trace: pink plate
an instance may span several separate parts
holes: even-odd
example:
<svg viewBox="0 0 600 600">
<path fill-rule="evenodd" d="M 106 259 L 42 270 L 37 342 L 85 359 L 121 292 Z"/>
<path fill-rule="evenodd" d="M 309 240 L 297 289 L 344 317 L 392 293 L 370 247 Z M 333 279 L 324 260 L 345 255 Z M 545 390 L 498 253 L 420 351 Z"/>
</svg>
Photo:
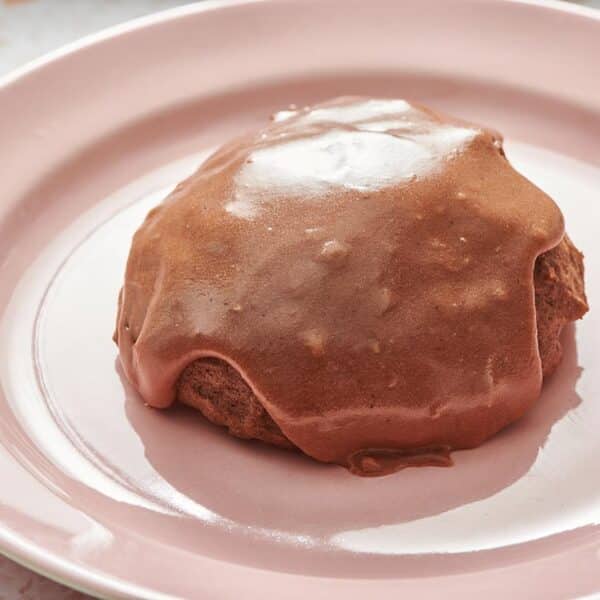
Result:
<svg viewBox="0 0 600 600">
<path fill-rule="evenodd" d="M 0 82 L 0 258 L 0 549 L 33 568 L 95 594 L 134 598 L 464 598 L 566 598 L 600 592 L 600 313 L 594 309 L 600 302 L 600 66 L 600 13 L 549 2 L 494 0 L 267 0 L 226 3 L 203 2 L 117 27 L 53 55 Z M 217 145 L 238 132 L 259 125 L 275 109 L 343 94 L 408 97 L 504 131 L 510 160 L 561 204 L 572 239 L 585 251 L 591 313 L 565 334 L 565 361 L 532 412 L 479 449 L 455 453 L 456 467 L 411 469 L 381 479 L 360 479 L 337 467 L 321 465 L 299 455 L 233 439 L 189 410 L 154 411 L 144 406 L 121 377 L 111 336 L 117 297 L 130 237 L 148 209 Z"/>
</svg>

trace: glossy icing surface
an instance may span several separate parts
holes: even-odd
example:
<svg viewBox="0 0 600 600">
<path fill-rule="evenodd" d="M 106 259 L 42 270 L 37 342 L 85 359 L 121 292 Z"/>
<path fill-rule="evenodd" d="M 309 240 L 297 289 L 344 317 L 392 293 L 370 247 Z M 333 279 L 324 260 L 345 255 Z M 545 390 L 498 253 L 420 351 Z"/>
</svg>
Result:
<svg viewBox="0 0 600 600">
<path fill-rule="evenodd" d="M 269 127 L 225 145 L 151 213 L 133 239 L 116 328 L 121 360 L 129 378 L 150 405 L 163 408 L 174 402 L 176 381 L 187 364 L 201 356 L 220 356 L 238 369 L 285 435 L 304 452 L 322 461 L 341 463 L 362 474 L 381 474 L 409 463 L 444 464 L 449 449 L 474 446 L 520 416 L 539 395 L 542 377 L 537 347 L 532 270 L 536 256 L 558 243 L 564 231 L 562 215 L 551 199 L 509 166 L 498 134 L 399 100 L 345 98 L 305 109 L 280 112 Z"/>
</svg>

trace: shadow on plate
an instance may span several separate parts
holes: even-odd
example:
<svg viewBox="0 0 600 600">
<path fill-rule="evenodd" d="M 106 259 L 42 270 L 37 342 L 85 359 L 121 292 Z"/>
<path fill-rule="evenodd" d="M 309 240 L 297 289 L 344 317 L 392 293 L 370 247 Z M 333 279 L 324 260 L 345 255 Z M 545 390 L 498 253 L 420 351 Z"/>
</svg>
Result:
<svg viewBox="0 0 600 600">
<path fill-rule="evenodd" d="M 273 448 L 260 442 L 244 441 L 232 437 L 223 429 L 213 425 L 192 409 L 181 405 L 161 412 L 147 407 L 119 372 L 127 389 L 126 415 L 145 446 L 146 457 L 161 476 L 178 491 L 216 513 L 239 523 L 259 527 L 291 529 L 325 537 L 347 527 L 358 528 L 393 522 L 398 523 L 430 516 L 489 497 L 523 477 L 530 469 L 555 423 L 581 402 L 574 389 L 581 372 L 577 362 L 574 326 L 568 326 L 563 334 L 564 359 L 557 372 L 545 383 L 541 398 L 526 416 L 478 448 L 454 453 L 455 465 L 450 468 L 428 467 L 408 469 L 383 478 L 366 479 L 353 476 L 341 467 L 321 464 L 299 453 Z"/>
</svg>

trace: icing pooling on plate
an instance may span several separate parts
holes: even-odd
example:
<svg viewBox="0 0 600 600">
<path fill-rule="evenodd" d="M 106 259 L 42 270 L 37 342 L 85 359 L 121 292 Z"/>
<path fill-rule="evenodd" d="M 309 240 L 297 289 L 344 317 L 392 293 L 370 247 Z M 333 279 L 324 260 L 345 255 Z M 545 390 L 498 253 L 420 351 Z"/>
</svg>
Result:
<svg viewBox="0 0 600 600">
<path fill-rule="evenodd" d="M 502 153 L 501 137 L 492 132 L 402 101 L 348 98 L 280 114 L 263 130 L 226 144 L 151 213 L 133 239 L 116 329 L 124 371 L 150 405 L 164 408 L 174 400 L 177 377 L 192 360 L 204 356 L 220 356 L 238 369 L 285 435 L 300 449 L 319 460 L 340 463 L 367 474 L 417 462 L 421 448 L 429 465 L 435 453 L 442 463 L 449 449 L 474 446 L 520 416 L 539 395 L 542 377 L 537 345 L 532 271 L 537 256 L 557 244 L 564 232 L 561 213 L 552 200 L 512 168 Z"/>
</svg>

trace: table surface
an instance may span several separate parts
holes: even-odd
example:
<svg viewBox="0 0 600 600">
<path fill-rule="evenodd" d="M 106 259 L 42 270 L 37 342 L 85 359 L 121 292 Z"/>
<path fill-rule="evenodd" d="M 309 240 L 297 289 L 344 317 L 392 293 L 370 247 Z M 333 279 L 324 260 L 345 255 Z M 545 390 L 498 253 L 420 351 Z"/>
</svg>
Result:
<svg viewBox="0 0 600 600">
<path fill-rule="evenodd" d="M 129 0 L 116 2 L 109 0 L 12 0 L 0 0 L 0 76 L 47 52 L 90 33 L 126 20 L 168 8 L 189 3 L 184 0 Z M 0 600 L 84 600 L 90 597 L 49 580 L 7 559 L 0 556 Z M 600 8 L 600 0 L 590 0 L 577 3 Z"/>
</svg>

